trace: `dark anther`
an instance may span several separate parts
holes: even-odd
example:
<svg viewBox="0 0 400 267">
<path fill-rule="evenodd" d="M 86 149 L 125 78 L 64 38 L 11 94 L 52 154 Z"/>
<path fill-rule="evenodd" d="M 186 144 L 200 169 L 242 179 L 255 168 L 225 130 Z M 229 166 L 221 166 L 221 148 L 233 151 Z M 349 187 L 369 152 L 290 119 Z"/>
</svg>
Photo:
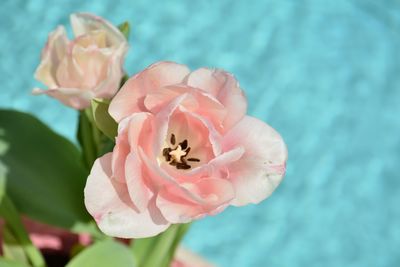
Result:
<svg viewBox="0 0 400 267">
<path fill-rule="evenodd" d="M 170 153 L 178 149 L 178 147 L 172 148 L 168 147 L 163 149 L 162 154 L 167 162 L 172 166 L 174 166 L 178 169 L 181 169 L 186 170 L 191 168 L 191 165 L 188 164 L 188 161 L 195 162 L 200 162 L 200 159 L 196 158 L 190 158 L 186 159 L 191 149 L 188 145 L 188 142 L 185 138 L 185 140 L 180 143 L 179 142 L 180 149 L 181 149 L 186 153 L 179 159 L 177 159 L 173 157 Z M 170 141 L 171 144 L 174 145 L 176 144 L 176 138 L 174 134 L 171 134 Z"/>
<path fill-rule="evenodd" d="M 176 141 L 175 136 L 176 135 L 172 134 L 171 135 L 170 141 L 172 145 L 175 145 Z"/>
<path fill-rule="evenodd" d="M 179 144 L 180 145 L 182 150 L 185 150 L 186 149 L 188 145 L 188 141 L 185 139 L 184 141 Z"/>
<path fill-rule="evenodd" d="M 184 163 L 177 163 L 176 166 L 177 169 L 186 169 L 184 170 L 189 169 L 191 168 L 191 166 Z"/>
<path fill-rule="evenodd" d="M 169 153 L 173 150 L 170 148 L 164 148 L 163 151 L 163 156 L 165 157 L 166 161 L 170 161 L 171 159 L 171 155 Z"/>
</svg>

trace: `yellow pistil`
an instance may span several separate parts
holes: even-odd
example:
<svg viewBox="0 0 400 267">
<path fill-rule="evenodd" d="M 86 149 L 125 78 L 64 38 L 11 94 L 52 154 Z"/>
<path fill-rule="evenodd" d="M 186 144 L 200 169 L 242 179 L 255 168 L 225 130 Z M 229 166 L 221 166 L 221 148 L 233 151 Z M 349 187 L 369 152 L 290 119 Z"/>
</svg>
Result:
<svg viewBox="0 0 400 267">
<path fill-rule="evenodd" d="M 171 151 L 170 153 L 169 151 L 169 154 L 175 162 L 180 163 L 182 162 L 182 157 L 186 156 L 187 152 L 183 151 L 180 145 L 178 145 L 176 149 Z"/>
</svg>

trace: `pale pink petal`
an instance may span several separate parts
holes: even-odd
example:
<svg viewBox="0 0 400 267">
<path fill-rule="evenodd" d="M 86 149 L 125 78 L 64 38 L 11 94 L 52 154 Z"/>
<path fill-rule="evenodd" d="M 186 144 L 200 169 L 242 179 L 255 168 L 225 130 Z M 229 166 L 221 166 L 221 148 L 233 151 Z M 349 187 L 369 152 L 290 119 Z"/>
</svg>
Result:
<svg viewBox="0 0 400 267">
<path fill-rule="evenodd" d="M 45 94 L 57 99 L 66 105 L 71 107 L 75 109 L 81 110 L 86 108 L 90 106 L 90 100 L 95 97 L 93 95 L 90 91 L 83 91 L 79 89 L 73 88 L 60 88 L 44 90 L 38 88 L 34 88 L 32 92 L 35 95 Z"/>
<path fill-rule="evenodd" d="M 222 70 L 214 70 L 205 68 L 201 68 L 189 74 L 185 79 L 186 84 L 193 87 L 202 89 L 215 97 L 224 105 L 227 110 L 227 115 L 223 123 L 225 130 L 228 130 L 241 120 L 246 113 L 247 107 L 247 101 L 245 96 L 238 83 L 231 73 L 229 73 Z"/>
<path fill-rule="evenodd" d="M 154 122 L 156 129 L 154 129 L 155 133 L 153 149 L 153 153 L 152 156 L 156 158 L 163 148 L 163 146 L 167 137 L 169 128 L 172 128 L 169 124 L 171 117 L 174 113 L 184 101 L 192 101 L 189 99 L 193 99 L 192 95 L 187 94 L 183 94 L 176 98 L 159 112 L 155 116 Z"/>
<path fill-rule="evenodd" d="M 82 74 L 79 80 L 80 82 L 80 88 L 84 90 L 88 90 L 96 88 L 100 83 L 107 79 L 109 64 L 111 56 L 113 52 L 112 50 L 106 51 L 102 50 L 95 47 L 85 48 L 75 45 L 72 49 L 72 57 L 74 62 L 76 62 L 77 67 Z M 112 88 L 114 94 L 118 88 Z M 120 82 L 120 76 L 118 82 Z"/>
<path fill-rule="evenodd" d="M 116 144 L 114 147 L 112 155 L 112 177 L 118 181 L 119 182 L 124 183 L 126 182 L 125 173 L 125 163 L 127 155 L 130 153 L 131 149 L 129 146 L 127 134 L 127 130 L 126 129 L 124 134 L 119 134 L 116 138 Z"/>
<path fill-rule="evenodd" d="M 139 73 L 128 80 L 111 102 L 109 112 L 114 119 L 118 122 L 124 118 L 135 112 L 148 111 L 144 105 L 144 97 L 152 91 L 168 85 L 176 84 L 181 82 L 185 76 L 189 73 L 189 69 L 184 65 L 171 62 L 159 62 L 150 66 L 145 70 Z"/>
<path fill-rule="evenodd" d="M 118 28 L 113 25 L 109 22 L 100 17 L 87 13 L 73 13 L 70 17 L 72 28 L 74 33 L 76 37 L 89 33 L 89 32 L 101 30 L 106 32 L 107 38 L 111 46 L 118 46 L 121 44 L 127 45 L 127 40 L 119 30 Z"/>
<path fill-rule="evenodd" d="M 144 153 L 142 148 L 139 148 L 139 155 L 145 171 L 148 176 L 149 182 L 154 188 L 161 188 L 165 186 L 169 186 L 174 189 L 174 194 L 194 203 L 201 203 L 203 200 L 195 194 L 188 189 L 180 185 L 176 179 L 172 176 L 168 174 L 165 170 L 161 168 L 157 161 L 155 159 L 151 159 Z"/>
<path fill-rule="evenodd" d="M 153 113 L 158 113 L 161 109 L 175 98 L 183 94 L 187 93 L 193 96 L 194 101 L 186 101 L 181 104 L 183 106 L 188 110 L 196 113 L 210 120 L 217 129 L 220 129 L 222 127 L 222 123 L 226 116 L 226 110 L 224 106 L 212 95 L 201 90 L 184 85 L 175 85 L 171 86 L 168 86 L 150 93 L 145 96 L 144 103 L 145 107 Z"/>
<path fill-rule="evenodd" d="M 156 204 L 165 218 L 172 223 L 186 223 L 196 219 L 202 218 L 206 215 L 215 214 L 222 211 L 233 198 L 235 194 L 234 188 L 230 182 L 224 179 L 204 178 L 195 183 L 189 183 L 179 185 L 194 194 L 200 201 L 198 202 L 191 202 L 186 199 L 183 199 L 176 187 L 167 186 L 160 190 L 159 195 L 158 193 Z"/>
<path fill-rule="evenodd" d="M 120 47 L 119 49 L 114 52 L 112 57 L 108 61 L 108 67 L 105 79 L 94 89 L 97 98 L 102 98 L 109 99 L 113 97 L 118 90 L 120 86 L 121 80 L 124 74 L 123 70 L 123 66 L 125 55 L 127 51 L 127 48 Z"/>
<path fill-rule="evenodd" d="M 130 153 L 127 157 L 125 162 L 126 182 L 129 194 L 131 199 L 133 203 L 141 212 L 145 211 L 151 198 L 153 197 L 153 192 L 149 189 L 145 183 L 146 174 L 142 171 L 142 164 L 138 158 L 134 153 Z"/>
<path fill-rule="evenodd" d="M 148 144 L 153 144 L 152 138 L 151 138 L 154 134 L 151 129 L 147 129 L 149 128 L 148 122 L 151 122 L 153 119 L 153 115 L 149 113 L 143 112 L 138 113 L 134 113 L 129 117 L 129 121 L 126 127 L 128 138 L 129 146 L 134 153 L 138 154 L 138 147 L 147 148 Z"/>
<path fill-rule="evenodd" d="M 95 161 L 90 174 L 84 191 L 85 197 L 85 204 L 88 211 L 95 219 L 99 227 L 105 234 L 116 237 L 125 238 L 138 238 L 154 236 L 168 228 L 169 224 L 160 213 L 158 209 L 155 205 L 154 201 L 150 201 L 147 209 L 143 212 L 139 212 L 130 199 L 129 193 L 124 183 L 120 183 L 111 178 L 111 152 Z"/>
<path fill-rule="evenodd" d="M 207 163 L 199 166 L 181 174 L 177 179 L 180 181 L 188 180 L 186 181 L 194 181 L 202 177 L 206 176 L 211 177 L 215 177 L 228 178 L 229 174 L 229 171 L 227 167 L 231 164 L 233 164 L 241 158 L 245 152 L 244 147 L 238 146 L 231 150 L 223 153 L 213 159 Z"/>
<path fill-rule="evenodd" d="M 86 91 L 82 87 L 83 81 L 85 77 L 85 73 L 84 71 L 77 62 L 75 58 L 69 55 L 69 56 L 64 57 L 57 68 L 55 77 L 57 81 L 59 87 L 70 88 L 78 88 L 82 91 Z"/>
<path fill-rule="evenodd" d="M 245 149 L 245 153 L 239 160 L 228 166 L 230 180 L 233 184 L 236 192 L 236 196 L 231 205 L 240 206 L 252 203 L 258 203 L 268 197 L 275 189 L 279 184 L 284 176 L 287 157 L 287 148 L 280 135 L 272 128 L 263 122 L 253 117 L 246 116 L 230 130 L 224 138 L 223 145 L 224 149 L 230 149 L 237 146 L 241 146 Z"/>
<path fill-rule="evenodd" d="M 211 144 L 214 155 L 215 156 L 216 156 L 220 155 L 222 151 L 221 148 L 221 141 L 222 137 L 218 131 L 216 130 L 214 126 L 208 119 L 197 114 L 192 112 L 188 112 L 184 107 L 179 108 L 189 116 L 201 122 L 205 127 L 208 131 L 208 139 L 210 144 Z M 188 126 L 190 126 L 190 123 L 188 123 Z"/>
<path fill-rule="evenodd" d="M 65 27 L 59 25 L 54 32 L 50 33 L 48 40 L 44 49 L 43 48 L 41 59 L 42 59 L 40 64 L 36 70 L 35 74 L 35 78 L 47 86 L 51 88 L 59 87 L 58 86 L 56 78 L 56 73 L 57 67 L 63 59 L 66 52 L 69 41 L 66 35 Z"/>
</svg>

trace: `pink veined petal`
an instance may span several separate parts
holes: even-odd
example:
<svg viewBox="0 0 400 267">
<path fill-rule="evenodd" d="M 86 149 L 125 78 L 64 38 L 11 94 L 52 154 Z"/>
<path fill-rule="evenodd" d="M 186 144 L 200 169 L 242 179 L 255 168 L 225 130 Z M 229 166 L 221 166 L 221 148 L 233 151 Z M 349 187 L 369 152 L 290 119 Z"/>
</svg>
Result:
<svg viewBox="0 0 400 267">
<path fill-rule="evenodd" d="M 62 26 L 58 26 L 55 31 L 51 32 L 45 47 L 42 52 L 41 60 L 40 64 L 36 70 L 35 74 L 35 78 L 50 88 L 54 88 L 58 87 L 56 78 L 56 74 L 57 66 L 59 65 L 67 51 L 67 49 L 69 42 L 68 37 L 67 39 L 65 28 Z"/>
<path fill-rule="evenodd" d="M 152 156 L 157 157 L 163 146 L 167 136 L 169 126 L 169 122 L 172 115 L 179 107 L 184 101 L 187 101 L 193 97 L 188 94 L 183 94 L 176 98 L 159 112 L 155 116 L 154 124 L 157 128 L 154 140 L 153 148 L 153 152 Z"/>
<path fill-rule="evenodd" d="M 176 187 L 168 186 L 161 189 L 157 197 L 156 204 L 161 211 L 164 217 L 171 223 L 186 223 L 196 219 L 198 219 L 210 214 L 215 214 L 222 211 L 226 207 L 230 200 L 234 198 L 235 192 L 233 186 L 229 181 L 222 179 L 208 178 L 204 178 L 195 183 L 181 184 L 184 187 L 199 198 L 201 201 L 197 203 L 188 201 L 188 200 L 181 198 L 179 194 L 176 194 Z"/>
<path fill-rule="evenodd" d="M 189 73 L 189 69 L 184 65 L 171 62 L 159 62 L 150 66 L 143 71 L 130 78 L 112 100 L 109 109 L 110 115 L 118 122 L 124 118 L 135 112 L 148 111 L 144 105 L 144 99 L 146 95 L 152 91 L 168 85 L 176 84 L 181 82 L 185 76 Z"/>
<path fill-rule="evenodd" d="M 201 89 L 217 98 L 220 89 L 221 87 L 221 82 L 214 77 L 213 74 L 214 74 L 216 70 L 207 68 L 200 68 L 188 74 L 185 78 L 184 83 L 192 87 Z"/>
<path fill-rule="evenodd" d="M 252 203 L 258 203 L 272 194 L 272 193 L 280 183 L 285 173 L 285 166 L 288 154 L 286 146 L 280 135 L 272 128 L 265 123 L 253 117 L 246 116 L 230 130 L 224 138 L 223 147 L 227 149 L 238 146 L 244 147 L 245 153 L 239 160 L 228 166 L 229 172 L 229 178 L 235 188 L 236 196 L 231 205 L 240 206 Z"/>
<path fill-rule="evenodd" d="M 56 71 L 56 75 L 55 77 L 59 86 L 59 87 L 70 88 L 80 88 L 82 92 L 83 91 L 82 84 L 85 76 L 85 72 L 84 71 L 71 54 L 68 54 L 68 55 L 64 57 L 62 61 L 60 63 Z"/>
<path fill-rule="evenodd" d="M 201 89 L 209 93 L 215 97 L 224 105 L 227 110 L 227 115 L 223 123 L 225 132 L 231 128 L 245 116 L 247 108 L 247 100 L 237 81 L 232 74 L 225 71 L 216 69 L 216 70 L 204 68 L 201 68 L 189 74 L 185 79 L 185 83 L 190 86 Z"/>
<path fill-rule="evenodd" d="M 128 136 L 129 145 L 132 151 L 137 154 L 138 152 L 138 147 L 140 146 L 145 149 L 154 142 L 151 137 L 154 133 L 151 132 L 151 129 L 148 129 L 148 125 L 147 123 L 153 120 L 153 115 L 149 113 L 143 112 L 135 113 L 130 116 L 129 122 L 126 127 Z"/>
<path fill-rule="evenodd" d="M 126 182 L 129 194 L 132 201 L 134 205 L 138 208 L 140 212 L 144 212 L 146 210 L 149 203 L 153 196 L 153 192 L 147 187 L 144 180 L 145 178 L 145 173 L 142 172 L 142 164 L 139 159 L 134 153 L 130 153 L 127 157 L 125 163 Z"/>
<path fill-rule="evenodd" d="M 227 166 L 233 164 L 241 158 L 245 152 L 244 147 L 238 146 L 229 151 L 223 153 L 213 159 L 209 162 L 198 167 L 188 171 L 183 174 L 177 179 L 180 181 L 186 180 L 189 181 L 194 181 L 200 179 L 205 176 L 214 177 L 221 177 L 225 174 L 225 176 L 229 176 L 229 172 Z"/>
<path fill-rule="evenodd" d="M 184 112 L 185 112 L 190 116 L 202 122 L 208 130 L 208 135 L 210 143 L 211 143 L 214 154 L 214 156 L 219 156 L 222 152 L 221 145 L 220 145 L 222 137 L 219 132 L 215 129 L 214 125 L 207 119 L 195 113 L 191 112 L 187 112 L 184 107 L 179 108 Z"/>
<path fill-rule="evenodd" d="M 140 238 L 154 236 L 164 231 L 168 228 L 169 224 L 160 213 L 153 200 L 149 201 L 148 208 L 144 211 L 140 213 L 132 203 L 126 185 L 118 182 L 111 178 L 111 152 L 95 161 L 90 174 L 88 178 L 84 192 L 85 198 L 85 204 L 88 211 L 95 219 L 101 231 L 108 235 L 121 238 Z"/>
<path fill-rule="evenodd" d="M 94 90 L 97 98 L 104 98 L 108 99 L 114 96 L 118 90 L 121 82 L 122 77 L 124 74 L 123 69 L 123 65 L 126 53 L 128 47 L 121 47 L 116 51 L 115 51 L 113 56 L 109 59 L 107 72 L 106 79 L 101 82 Z"/>
<path fill-rule="evenodd" d="M 117 181 L 122 182 L 126 182 L 125 172 L 126 166 L 126 159 L 129 153 L 133 153 L 138 154 L 138 150 L 139 146 L 146 147 L 147 143 L 151 143 L 149 138 L 151 137 L 151 133 L 147 133 L 146 121 L 151 118 L 152 114 L 141 112 L 143 113 L 135 113 L 128 117 L 123 120 L 119 125 L 119 130 L 118 135 L 116 139 L 116 144 L 113 151 L 112 162 L 112 166 L 113 176 Z M 140 137 L 144 134 L 147 134 L 147 136 Z"/>
<path fill-rule="evenodd" d="M 193 101 L 187 101 L 182 104 L 186 109 L 209 119 L 218 130 L 222 127 L 222 123 L 226 116 L 226 109 L 215 97 L 208 93 L 202 90 L 184 85 L 174 85 L 162 88 L 146 95 L 144 102 L 145 107 L 153 113 L 157 113 L 166 105 L 174 99 L 180 95 L 187 93 L 193 96 L 196 101 L 193 104 Z"/>
<path fill-rule="evenodd" d="M 119 134 L 116 138 L 116 144 L 114 147 L 112 155 L 112 177 L 117 180 L 117 181 L 122 183 L 126 183 L 125 172 L 125 163 L 127 155 L 130 153 L 130 149 L 127 134 L 127 129 L 123 134 Z"/>
<path fill-rule="evenodd" d="M 75 88 L 60 88 L 44 90 L 37 88 L 33 88 L 32 94 L 36 95 L 45 94 L 57 99 L 66 105 L 71 107 L 75 109 L 81 110 L 86 108 L 90 106 L 90 100 L 94 97 L 90 91 L 83 91 L 79 89 Z"/>
<path fill-rule="evenodd" d="M 87 13 L 73 13 L 70 17 L 72 28 L 74 33 L 76 37 L 86 34 L 91 31 L 102 30 L 106 32 L 108 41 L 110 42 L 109 46 L 118 46 L 121 44 L 127 45 L 127 40 L 119 30 L 113 25 L 109 22 L 100 17 Z"/>
<path fill-rule="evenodd" d="M 111 53 L 103 51 L 94 47 L 88 48 L 84 48 L 77 45 L 74 45 L 72 49 L 72 54 L 73 60 L 79 68 L 82 73 L 81 78 L 76 80 L 80 81 L 80 88 L 83 90 L 93 90 L 103 81 L 107 79 L 107 74 Z M 117 89 L 118 88 L 114 88 L 114 94 Z"/>
<path fill-rule="evenodd" d="M 203 163 L 207 162 L 215 157 L 215 153 L 219 151 L 220 146 L 216 140 L 218 140 L 218 133 L 200 118 L 187 111 L 181 106 L 177 106 L 177 107 L 168 119 L 165 124 L 168 124 L 168 133 L 164 138 L 168 136 L 169 138 L 173 133 L 178 142 L 182 141 L 186 139 L 191 150 L 190 151 L 188 157 L 194 157 L 198 159 Z M 198 163 L 191 163 L 191 165 L 198 165 Z M 189 99 L 193 97 L 188 94 Z M 185 100 L 181 103 L 187 102 Z"/>
<path fill-rule="evenodd" d="M 197 196 L 198 195 L 192 193 L 191 191 L 186 188 L 181 186 L 174 177 L 170 176 L 165 170 L 160 167 L 156 160 L 150 158 L 146 155 L 141 147 L 139 147 L 139 155 L 140 159 L 143 164 L 146 174 L 149 178 L 149 184 L 152 184 L 156 188 L 161 188 L 165 186 L 169 186 L 174 189 L 175 195 L 179 196 L 188 201 L 196 203 L 201 203 L 202 199 Z"/>
</svg>

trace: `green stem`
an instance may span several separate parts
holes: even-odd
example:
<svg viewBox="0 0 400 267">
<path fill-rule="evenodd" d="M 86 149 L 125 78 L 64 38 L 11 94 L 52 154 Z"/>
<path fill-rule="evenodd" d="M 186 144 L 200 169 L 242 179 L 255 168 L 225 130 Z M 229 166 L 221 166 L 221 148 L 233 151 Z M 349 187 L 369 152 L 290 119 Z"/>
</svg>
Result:
<svg viewBox="0 0 400 267">
<path fill-rule="evenodd" d="M 88 169 L 90 169 L 97 158 L 99 153 L 99 144 L 100 134 L 98 130 L 91 120 L 91 111 L 89 107 L 87 110 L 80 111 L 79 116 L 78 132 L 77 134 L 78 140 L 82 148 L 83 159 L 85 164 Z"/>
<path fill-rule="evenodd" d="M 174 256 L 177 247 L 190 226 L 190 224 L 182 224 L 180 225 L 173 225 L 166 231 L 154 237 L 141 239 L 138 239 L 133 242 L 132 248 L 137 260 L 137 267 L 151 267 L 155 266 L 160 267 L 169 267 Z"/>
<path fill-rule="evenodd" d="M 45 267 L 46 265 L 43 257 L 39 250 L 33 245 L 26 230 L 22 222 L 18 212 L 11 200 L 8 196 L 4 195 L 2 199 L 0 206 L 0 214 L 4 219 L 6 223 L 6 231 L 9 237 L 14 241 L 19 243 L 23 250 L 30 263 L 35 267 Z"/>
</svg>

